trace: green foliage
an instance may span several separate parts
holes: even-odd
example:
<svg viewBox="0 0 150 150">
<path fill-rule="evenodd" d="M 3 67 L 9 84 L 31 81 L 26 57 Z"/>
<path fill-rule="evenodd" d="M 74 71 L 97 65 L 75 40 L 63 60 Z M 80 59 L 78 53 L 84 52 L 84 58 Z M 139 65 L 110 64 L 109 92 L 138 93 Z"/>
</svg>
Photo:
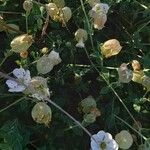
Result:
<svg viewBox="0 0 150 150">
<path fill-rule="evenodd" d="M 7 31 L 0 32 L 0 71 L 7 73 L 11 76 L 11 72 L 16 68 L 22 67 L 30 70 L 32 77 L 40 75 L 36 68 L 36 63 L 43 55 L 40 50 L 44 47 L 48 47 L 48 53 L 53 50 L 59 53 L 62 60 L 61 63 L 54 67 L 52 71 L 41 76 L 47 78 L 49 90 L 52 91 L 50 99 L 56 103 L 84 125 L 93 135 L 100 130 L 104 130 L 109 132 L 114 136 L 122 130 L 127 130 L 136 137 L 134 143 L 130 149 L 137 150 L 139 145 L 142 150 L 149 150 L 149 144 L 143 137 L 150 138 L 149 122 L 150 106 L 150 94 L 143 85 L 132 81 L 124 84 L 118 82 L 118 74 L 117 69 L 123 63 L 127 63 L 129 67 L 132 71 L 131 60 L 137 60 L 141 63 L 141 68 L 146 76 L 150 77 L 150 11 L 150 7 L 149 0 L 102 0 L 110 6 L 107 17 L 107 21 L 104 28 L 100 30 L 93 29 L 90 22 L 90 29 L 87 21 L 92 21 L 89 18 L 88 12 L 91 8 L 87 2 L 83 1 L 86 15 L 84 14 L 83 9 L 79 0 L 65 0 L 66 6 L 70 7 L 72 11 L 72 17 L 64 28 L 61 23 L 53 21 L 50 17 L 46 30 L 46 34 L 42 36 L 42 32 L 47 16 L 46 11 L 43 6 L 37 3 L 33 3 L 33 8 L 28 15 L 22 7 L 24 1 L 12 0 L 0 0 L 0 16 L 2 16 L 6 24 L 10 23 L 18 25 L 22 33 L 17 33 L 11 34 Z M 54 107 L 50 106 L 52 110 L 52 119 L 48 128 L 40 124 L 36 124 L 31 117 L 31 111 L 33 107 L 38 100 L 27 96 L 22 93 L 12 93 L 8 92 L 8 88 L 5 83 L 6 79 L 0 78 L 0 150 L 85 150 L 90 149 L 90 139 L 82 129 L 60 111 Z M 28 50 L 29 54 L 27 58 L 21 58 L 19 54 L 10 52 L 10 44 L 14 37 L 27 32 L 33 36 L 34 42 Z M 101 53 L 100 46 L 106 41 L 114 38 L 118 40 L 123 48 L 119 54 L 109 58 L 104 58 Z M 88 39 L 85 43 L 85 48 L 77 48 L 74 34 L 78 28 L 82 28 L 88 31 Z M 101 115 L 96 117 L 90 113 L 92 107 L 100 109 Z M 140 122 L 143 127 L 137 128 L 134 127 L 135 120 Z M 42 5 L 47 4 L 47 0 L 38 0 Z M 117 118 L 118 116 L 122 121 Z M 92 97 L 87 96 L 92 95 Z"/>
</svg>

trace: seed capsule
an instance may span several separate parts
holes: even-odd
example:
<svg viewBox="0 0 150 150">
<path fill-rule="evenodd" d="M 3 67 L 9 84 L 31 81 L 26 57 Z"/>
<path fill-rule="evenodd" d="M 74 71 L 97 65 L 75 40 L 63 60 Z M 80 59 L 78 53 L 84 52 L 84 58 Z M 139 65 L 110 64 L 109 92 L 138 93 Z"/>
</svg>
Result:
<svg viewBox="0 0 150 150">
<path fill-rule="evenodd" d="M 50 4 L 46 4 L 46 8 L 48 13 L 52 20 L 57 21 L 59 20 L 59 10 L 55 3 L 48 3 Z"/>
<path fill-rule="evenodd" d="M 25 11 L 30 12 L 33 6 L 33 4 L 31 0 L 25 0 L 23 4 L 23 7 Z"/>
<path fill-rule="evenodd" d="M 141 68 L 139 61 L 135 60 L 133 60 L 132 63 L 132 67 L 134 71 L 142 69 Z"/>
<path fill-rule="evenodd" d="M 123 46 L 121 46 L 119 41 L 115 39 L 110 39 L 112 40 L 109 40 L 105 42 L 104 43 L 100 48 L 101 50 L 102 55 L 103 55 L 107 58 L 111 57 L 112 56 L 116 55 L 121 51 L 122 47 Z"/>
<path fill-rule="evenodd" d="M 40 102 L 36 104 L 33 108 L 31 114 L 34 121 L 41 124 L 45 124 L 47 127 L 51 121 L 52 116 L 52 112 L 50 107 L 45 103 L 44 102 Z"/>
<path fill-rule="evenodd" d="M 60 23 L 61 21 L 64 26 L 65 26 L 65 22 L 66 23 L 69 21 L 72 16 L 72 12 L 70 8 L 69 7 L 65 7 L 61 9 L 60 12 Z"/>
<path fill-rule="evenodd" d="M 130 148 L 131 147 L 133 143 L 133 139 L 131 134 L 127 131 L 125 130 L 123 130 L 115 136 L 115 139 L 121 149 L 125 149 L 125 150 Z"/>
<path fill-rule="evenodd" d="M 77 42 L 76 47 L 83 48 L 85 46 L 84 43 L 87 39 L 88 38 L 87 31 L 83 29 L 78 29 L 75 33 L 75 38 L 78 43 Z"/>
<path fill-rule="evenodd" d="M 32 35 L 24 34 L 19 36 L 18 36 L 13 39 L 10 45 L 12 49 L 12 51 L 17 52 L 15 53 L 19 53 L 23 51 L 28 50 L 28 48 L 32 45 L 33 41 L 33 39 Z"/>
</svg>

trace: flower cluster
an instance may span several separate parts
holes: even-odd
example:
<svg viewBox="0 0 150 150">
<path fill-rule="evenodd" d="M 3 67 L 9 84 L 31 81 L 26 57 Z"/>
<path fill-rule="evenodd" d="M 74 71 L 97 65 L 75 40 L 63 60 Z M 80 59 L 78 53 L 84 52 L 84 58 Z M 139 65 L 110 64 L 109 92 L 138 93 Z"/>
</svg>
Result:
<svg viewBox="0 0 150 150">
<path fill-rule="evenodd" d="M 62 0 L 60 2 L 56 0 L 54 0 L 53 3 L 46 4 L 46 9 L 48 13 L 52 20 L 56 21 L 61 22 L 63 26 L 66 26 L 66 23 L 70 20 L 72 16 L 72 12 L 70 8 L 66 6 L 65 7 L 65 2 Z"/>
<path fill-rule="evenodd" d="M 120 64 L 122 65 L 118 68 L 119 82 L 124 83 L 129 83 L 131 80 L 135 82 L 143 85 L 147 90 L 148 92 L 150 89 L 150 77 L 147 76 L 141 68 L 140 64 L 137 60 L 133 60 L 132 63 L 132 65 L 133 71 L 127 68 L 127 64 L 126 63 Z"/>
</svg>

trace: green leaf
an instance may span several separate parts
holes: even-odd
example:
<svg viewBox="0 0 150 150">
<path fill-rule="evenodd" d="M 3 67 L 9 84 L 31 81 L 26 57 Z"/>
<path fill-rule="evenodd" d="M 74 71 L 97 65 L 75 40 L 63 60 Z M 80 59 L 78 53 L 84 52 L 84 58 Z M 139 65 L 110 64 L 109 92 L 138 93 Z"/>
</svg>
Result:
<svg viewBox="0 0 150 150">
<path fill-rule="evenodd" d="M 0 149 L 3 150 L 13 150 L 9 145 L 4 143 L 0 143 Z"/>
<path fill-rule="evenodd" d="M 19 131 L 18 126 L 18 121 L 16 120 L 12 120 L 14 121 L 10 121 L 1 128 L 0 131 L 1 134 L 4 133 L 3 135 L 3 139 L 4 138 L 6 143 L 14 150 L 22 150 L 22 141 L 23 139 Z"/>
</svg>

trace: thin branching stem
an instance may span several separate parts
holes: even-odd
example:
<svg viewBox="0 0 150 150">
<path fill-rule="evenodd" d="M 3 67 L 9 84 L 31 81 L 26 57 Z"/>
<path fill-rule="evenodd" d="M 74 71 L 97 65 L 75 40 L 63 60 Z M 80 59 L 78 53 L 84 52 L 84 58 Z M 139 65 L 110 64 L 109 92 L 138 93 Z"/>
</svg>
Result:
<svg viewBox="0 0 150 150">
<path fill-rule="evenodd" d="M 141 137 L 145 140 L 146 140 L 148 139 L 139 132 L 131 126 L 125 121 L 116 115 L 114 115 L 117 119 L 121 121 L 129 127 Z"/>
<path fill-rule="evenodd" d="M 6 107 L 0 110 L 0 113 L 6 110 L 15 105 L 21 101 L 25 99 L 25 97 L 21 97 L 21 98 L 12 103 Z"/>
<path fill-rule="evenodd" d="M 53 105 L 54 106 L 66 115 L 72 120 L 80 127 L 86 132 L 89 137 L 91 137 L 97 144 L 97 141 L 93 138 L 91 133 L 78 121 L 72 116 L 58 105 L 54 102 L 47 98 L 46 97 L 46 101 Z"/>
</svg>

